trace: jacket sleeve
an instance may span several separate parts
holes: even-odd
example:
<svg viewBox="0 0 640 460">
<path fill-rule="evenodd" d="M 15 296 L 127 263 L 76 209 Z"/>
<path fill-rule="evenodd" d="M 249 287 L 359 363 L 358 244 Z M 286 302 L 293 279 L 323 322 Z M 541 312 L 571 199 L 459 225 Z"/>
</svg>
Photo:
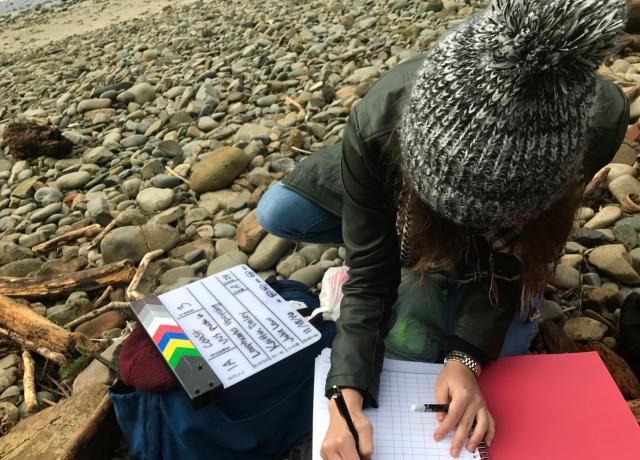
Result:
<svg viewBox="0 0 640 460">
<path fill-rule="evenodd" d="M 363 393 L 367 405 L 376 405 L 379 380 L 384 354 L 384 339 L 388 333 L 391 308 L 397 297 L 397 290 L 400 280 L 400 266 L 398 240 L 395 228 L 396 210 L 392 197 L 388 194 L 385 182 L 388 174 L 384 169 L 385 162 L 375 156 L 380 154 L 379 149 L 367 148 L 361 137 L 356 110 L 353 109 L 344 133 L 342 163 L 343 196 L 342 231 L 347 254 L 346 261 L 349 268 L 349 281 L 344 285 L 340 317 L 337 323 L 337 334 L 332 346 L 331 367 L 326 383 L 327 392 L 333 385 L 358 389 Z"/>
</svg>

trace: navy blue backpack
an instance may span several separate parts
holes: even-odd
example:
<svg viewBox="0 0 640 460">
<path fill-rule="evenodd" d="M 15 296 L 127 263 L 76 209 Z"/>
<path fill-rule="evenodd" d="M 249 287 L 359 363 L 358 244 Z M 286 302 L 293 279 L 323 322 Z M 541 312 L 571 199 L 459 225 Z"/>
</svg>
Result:
<svg viewBox="0 0 640 460">
<path fill-rule="evenodd" d="M 322 333 L 321 340 L 309 347 L 257 374 L 224 390 L 218 399 L 198 410 L 194 409 L 181 388 L 158 392 L 148 392 L 116 382 L 109 390 L 118 422 L 128 445 L 132 459 L 156 460 L 184 459 L 190 460 L 270 460 L 287 458 L 291 449 L 309 439 L 312 428 L 313 375 L 315 358 L 325 347 L 330 347 L 335 335 L 335 323 L 320 321 L 316 326 Z M 300 313 L 306 316 L 319 305 L 318 297 L 301 283 L 289 280 L 267 281 L 284 299 L 304 302 L 309 309 Z"/>
</svg>

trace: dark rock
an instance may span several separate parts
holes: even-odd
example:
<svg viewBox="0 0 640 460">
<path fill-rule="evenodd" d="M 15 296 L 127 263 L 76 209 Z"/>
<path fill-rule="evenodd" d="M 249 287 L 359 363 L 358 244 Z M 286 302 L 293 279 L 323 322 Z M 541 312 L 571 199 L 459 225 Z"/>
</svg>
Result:
<svg viewBox="0 0 640 460">
<path fill-rule="evenodd" d="M 33 252 L 31 250 L 10 242 L 4 241 L 0 241 L 0 267 L 10 263 L 21 259 L 28 258 L 33 256 Z"/>
<path fill-rule="evenodd" d="M 12 262 L 0 267 L 0 276 L 24 277 L 30 274 L 39 270 L 43 263 L 40 259 L 28 258 Z"/>
<path fill-rule="evenodd" d="M 617 241 L 623 244 L 628 251 L 632 250 L 638 246 L 638 240 L 636 232 L 632 226 L 628 225 L 618 225 L 613 228 L 613 232 L 615 236 Z"/>
<path fill-rule="evenodd" d="M 584 228 L 582 228 L 575 231 L 572 236 L 572 239 L 582 245 L 590 248 L 599 245 L 606 244 L 609 242 L 606 236 L 601 231 Z"/>
</svg>

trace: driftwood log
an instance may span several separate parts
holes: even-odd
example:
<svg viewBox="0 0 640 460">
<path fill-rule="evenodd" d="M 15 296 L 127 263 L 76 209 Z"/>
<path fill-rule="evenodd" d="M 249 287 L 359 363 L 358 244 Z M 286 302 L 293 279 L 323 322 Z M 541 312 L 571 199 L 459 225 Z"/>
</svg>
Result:
<svg viewBox="0 0 640 460">
<path fill-rule="evenodd" d="M 0 338 L 6 338 L 22 347 L 23 349 L 33 351 L 62 367 L 67 366 L 67 358 L 62 354 L 41 346 L 34 342 L 25 338 L 13 331 L 0 327 Z"/>
<path fill-rule="evenodd" d="M 8 297 L 0 295 L 0 324 L 5 328 L 31 341 L 58 353 L 67 354 L 75 348 L 75 341 L 72 335 L 68 331 L 35 312 L 26 306 L 19 303 Z"/>
<path fill-rule="evenodd" d="M 55 406 L 46 408 L 22 420 L 8 433 L 0 438 L 0 459 L 5 460 L 47 459 L 49 460 L 65 458 L 100 460 L 112 458 L 111 454 L 121 438 L 110 402 L 105 399 L 107 387 L 102 384 L 96 384 L 74 393 L 71 397 L 59 401 Z M 91 433 L 98 434 L 93 437 Z"/>
<path fill-rule="evenodd" d="M 62 355 L 69 356 L 79 344 L 90 346 L 87 339 L 81 334 L 74 334 L 59 326 L 25 306 L 8 297 L 0 295 L 0 324 L 1 328 L 8 331 L 10 336 L 16 335 L 38 346 Z M 22 344 L 29 350 L 32 346 Z"/>
<path fill-rule="evenodd" d="M 45 156 L 59 158 L 69 155 L 73 147 L 73 143 L 62 135 L 61 131 L 54 127 L 40 125 L 30 122 L 24 123 L 13 123 L 8 125 L 4 133 L 4 139 L 9 148 L 10 153 L 19 158 L 35 158 L 41 156 Z"/>
<path fill-rule="evenodd" d="M 136 272 L 130 262 L 125 260 L 117 262 L 101 267 L 73 273 L 40 277 L 0 277 L 0 295 L 30 299 L 65 295 L 75 291 L 91 291 L 104 289 L 109 285 L 116 285 L 130 282 Z"/>
<path fill-rule="evenodd" d="M 95 458 L 95 450 L 99 447 L 94 444 L 106 441 L 100 441 L 100 437 L 104 435 L 103 431 L 105 430 L 109 432 L 108 440 L 114 439 L 114 435 L 117 431 L 111 400 L 109 396 L 105 395 L 90 416 L 82 426 L 69 441 L 66 447 L 57 458 L 57 460 L 74 460 L 82 458 Z"/>
</svg>

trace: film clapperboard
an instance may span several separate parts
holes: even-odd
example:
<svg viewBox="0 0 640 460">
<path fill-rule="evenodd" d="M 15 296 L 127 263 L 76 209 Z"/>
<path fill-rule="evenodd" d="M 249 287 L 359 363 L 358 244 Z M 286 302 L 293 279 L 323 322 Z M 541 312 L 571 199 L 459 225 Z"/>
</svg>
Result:
<svg viewBox="0 0 640 460">
<path fill-rule="evenodd" d="M 254 272 L 247 265 L 240 265 L 158 296 L 150 295 L 131 303 L 132 310 L 143 327 L 164 358 L 195 406 L 200 406 L 221 390 L 241 381 L 282 360 L 319 340 L 321 334 Z"/>
</svg>

